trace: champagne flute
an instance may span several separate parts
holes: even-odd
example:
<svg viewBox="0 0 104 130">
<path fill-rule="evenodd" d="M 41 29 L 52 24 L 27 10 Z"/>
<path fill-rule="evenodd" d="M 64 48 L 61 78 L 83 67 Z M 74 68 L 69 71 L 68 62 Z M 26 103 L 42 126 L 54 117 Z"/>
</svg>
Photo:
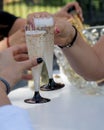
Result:
<svg viewBox="0 0 104 130">
<path fill-rule="evenodd" d="M 46 30 L 47 33 L 45 35 L 45 40 L 44 49 L 45 47 L 44 56 L 44 60 L 47 68 L 49 79 L 49 81 L 47 85 L 44 85 L 40 87 L 41 90 L 46 91 L 54 90 L 59 89 L 65 86 L 63 85 L 65 84 L 57 83 L 55 82 L 53 78 L 53 60 L 54 44 L 54 24 L 53 17 L 43 17 L 45 18 L 40 18 L 34 19 L 35 25 L 35 27 L 40 29 L 40 28 L 44 30 Z M 41 23 L 41 28 L 39 24 Z"/>
<path fill-rule="evenodd" d="M 44 49 L 44 36 L 46 33 L 46 31 L 44 30 L 32 30 L 30 26 L 28 30 L 26 30 L 26 42 L 28 50 L 29 57 L 30 59 L 32 58 L 43 57 Z M 43 103 L 48 102 L 51 100 L 46 98 L 41 97 L 39 90 L 40 90 L 40 77 L 42 69 L 42 65 L 44 64 L 39 64 L 39 65 L 32 68 L 32 72 L 35 88 L 35 90 L 33 98 L 24 100 L 27 103 L 35 104 L 36 103 Z"/>
</svg>

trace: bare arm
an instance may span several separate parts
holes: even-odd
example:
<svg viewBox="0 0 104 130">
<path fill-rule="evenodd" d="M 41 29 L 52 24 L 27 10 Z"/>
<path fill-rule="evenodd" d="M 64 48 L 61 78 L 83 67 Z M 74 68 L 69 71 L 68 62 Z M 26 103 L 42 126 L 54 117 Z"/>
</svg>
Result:
<svg viewBox="0 0 104 130">
<path fill-rule="evenodd" d="M 77 40 L 71 48 L 64 48 L 63 51 L 67 58 L 70 64 L 75 71 L 87 80 L 95 80 L 95 81 L 103 78 L 104 76 L 104 59 L 102 62 L 102 56 L 101 58 L 100 53 L 97 53 L 98 51 L 89 45 L 87 44 L 89 43 L 84 43 L 86 42 L 82 40 L 80 36 L 79 37 L 78 35 Z"/>
<path fill-rule="evenodd" d="M 103 56 L 104 48 L 103 44 L 104 38 L 100 39 L 96 45 L 92 47 L 85 41 L 83 40 L 78 31 L 78 34 L 74 43 L 71 47 L 62 49 L 68 60 L 73 69 L 80 75 L 87 80 L 91 80 L 95 81 L 104 78 L 104 60 Z M 55 24 L 55 44 L 60 46 L 64 46 L 68 43 L 70 43 L 75 35 L 75 31 L 71 24 L 68 22 L 66 18 L 65 18 L 54 16 Z M 32 24 L 32 18 L 30 17 L 28 17 L 28 19 Z M 38 17 L 43 17 L 43 15 L 38 13 Z M 47 15 L 49 15 L 48 13 Z M 46 13 L 45 14 L 46 16 Z"/>
<path fill-rule="evenodd" d="M 87 43 L 83 40 L 79 33 L 78 34 L 77 38 L 72 47 L 62 49 L 68 60 L 70 64 L 75 71 L 82 76 L 87 80 L 93 80 L 95 81 L 103 78 L 104 76 L 104 55 L 103 57 L 104 49 L 104 36 L 99 40 L 97 44 L 92 47 Z M 73 28 L 71 24 L 66 21 L 61 19 L 62 20 L 56 20 L 56 27 L 59 31 L 59 32 L 55 34 L 55 43 L 58 45 L 65 45 L 69 42 L 70 43 L 75 34 L 75 30 Z"/>
<path fill-rule="evenodd" d="M 6 88 L 4 84 L 4 82 L 3 84 L 0 80 L 0 106 L 11 104 L 11 103 L 8 97 L 7 96 L 6 92 Z"/>
</svg>

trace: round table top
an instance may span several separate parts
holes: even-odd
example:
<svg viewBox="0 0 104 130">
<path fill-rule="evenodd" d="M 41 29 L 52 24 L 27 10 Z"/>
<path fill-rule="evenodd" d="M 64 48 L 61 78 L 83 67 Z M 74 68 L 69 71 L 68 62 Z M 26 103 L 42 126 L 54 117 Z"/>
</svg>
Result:
<svg viewBox="0 0 104 130">
<path fill-rule="evenodd" d="M 82 93 L 77 89 L 71 85 L 66 83 L 65 87 L 61 89 L 53 91 L 44 91 L 46 92 L 40 91 L 40 94 L 44 97 L 49 98 L 52 100 L 51 101 L 46 103 L 40 104 L 28 104 L 24 102 L 24 99 L 31 98 L 33 97 L 34 91 L 32 90 L 27 86 L 13 90 L 9 95 L 9 97 L 13 104 L 25 109 L 29 112 L 35 130 L 104 130 L 104 96 L 102 95 L 89 95 Z"/>
</svg>

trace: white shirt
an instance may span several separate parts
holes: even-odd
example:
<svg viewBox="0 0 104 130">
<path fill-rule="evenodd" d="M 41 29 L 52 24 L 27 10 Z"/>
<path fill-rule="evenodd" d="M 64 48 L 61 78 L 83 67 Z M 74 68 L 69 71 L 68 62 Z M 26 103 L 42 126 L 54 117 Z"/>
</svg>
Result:
<svg viewBox="0 0 104 130">
<path fill-rule="evenodd" d="M 7 105 L 0 107 L 0 130 L 34 130 L 32 126 L 32 124 L 29 116 L 27 111 L 18 107 L 11 105 Z"/>
</svg>

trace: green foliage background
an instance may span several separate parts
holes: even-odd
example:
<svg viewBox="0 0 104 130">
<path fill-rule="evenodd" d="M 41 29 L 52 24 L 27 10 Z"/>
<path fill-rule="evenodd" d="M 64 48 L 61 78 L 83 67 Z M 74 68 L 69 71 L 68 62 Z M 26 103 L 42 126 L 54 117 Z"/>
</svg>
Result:
<svg viewBox="0 0 104 130">
<path fill-rule="evenodd" d="M 30 0 L 30 3 L 29 0 L 21 0 L 17 2 L 15 2 L 15 0 L 12 1 L 14 2 L 6 3 L 5 2 L 3 9 L 4 7 L 4 10 L 9 12 L 17 16 L 22 16 L 20 17 L 26 18 L 26 17 L 28 13 L 37 12 L 46 11 L 50 13 L 54 13 L 56 12 L 63 6 L 69 2 L 76 1 L 74 0 Z M 32 3 L 33 2 L 35 3 Z"/>
</svg>

